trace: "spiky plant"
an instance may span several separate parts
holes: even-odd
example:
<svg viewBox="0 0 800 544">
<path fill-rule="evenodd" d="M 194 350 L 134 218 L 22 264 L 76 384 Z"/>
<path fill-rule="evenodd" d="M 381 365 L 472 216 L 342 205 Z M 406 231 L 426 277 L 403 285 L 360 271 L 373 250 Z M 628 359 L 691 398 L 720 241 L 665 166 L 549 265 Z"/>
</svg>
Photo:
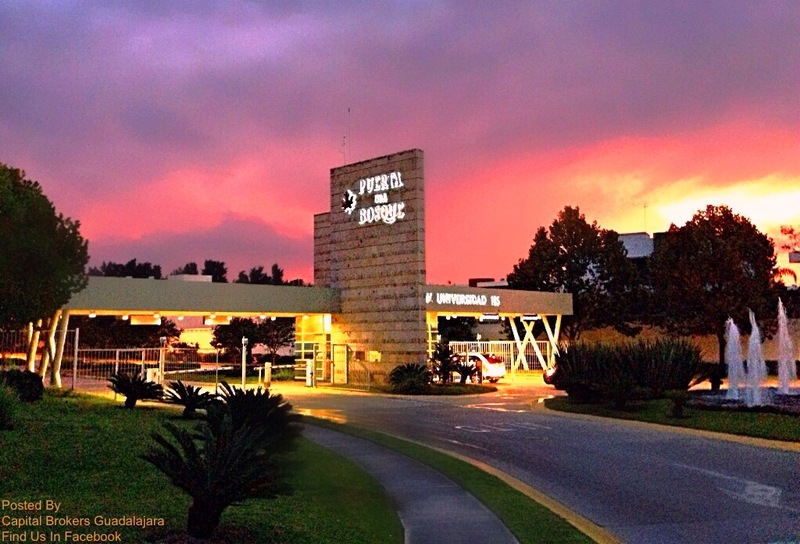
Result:
<svg viewBox="0 0 800 544">
<path fill-rule="evenodd" d="M 192 498 L 187 521 L 187 531 L 190 536 L 200 539 L 209 539 L 220 522 L 221 515 L 227 507 L 248 499 L 274 496 L 275 471 L 266 450 L 262 447 L 268 430 L 263 427 L 244 425 L 235 429 L 230 412 L 225 414 L 215 425 L 201 425 L 199 436 L 170 422 L 165 423 L 165 429 L 171 439 L 155 431 L 152 436 L 157 444 L 141 456 L 166 475 L 175 486 L 184 491 Z"/>
<path fill-rule="evenodd" d="M 426 365 L 418 363 L 407 363 L 396 367 L 389 373 L 389 382 L 395 392 L 404 393 L 418 393 L 424 391 L 426 387 L 431 381 L 431 374 Z"/>
<path fill-rule="evenodd" d="M 200 387 L 185 384 L 181 381 L 170 382 L 167 390 L 164 399 L 167 402 L 184 406 L 182 417 L 186 419 L 190 419 L 194 417 L 197 409 L 205 409 L 217 396 L 212 393 L 203 391 Z"/>
<path fill-rule="evenodd" d="M 459 361 L 455 366 L 455 371 L 459 373 L 460 377 L 459 383 L 462 385 L 466 384 L 467 379 L 472 377 L 477 374 L 478 370 L 476 365 L 467 361 Z"/>
<path fill-rule="evenodd" d="M 449 382 L 457 360 L 454 356 L 447 342 L 438 342 L 435 346 L 432 356 L 433 362 L 434 372 L 439 378 L 440 384 L 445 384 Z"/>
<path fill-rule="evenodd" d="M 292 406 L 279 394 L 270 394 L 269 390 L 260 388 L 245 390 L 231 385 L 224 381 L 220 385 L 220 400 L 231 416 L 234 429 L 249 425 L 266 429 L 266 437 L 275 439 L 269 441 L 269 447 L 284 446 L 289 446 L 299 430 L 296 425 L 292 425 L 295 418 L 291 412 Z M 225 415 L 225 411 L 220 410 L 219 402 L 208 405 L 208 418 L 209 424 L 213 425 L 219 421 L 220 417 Z"/>
<path fill-rule="evenodd" d="M 123 373 L 118 373 L 107 379 L 110 383 L 109 387 L 116 393 L 125 396 L 125 400 L 124 407 L 130 409 L 134 408 L 138 400 L 158 400 L 162 398 L 163 394 L 163 387 L 159 384 L 147 381 L 146 379 L 139 375 L 131 377 Z"/>
</svg>

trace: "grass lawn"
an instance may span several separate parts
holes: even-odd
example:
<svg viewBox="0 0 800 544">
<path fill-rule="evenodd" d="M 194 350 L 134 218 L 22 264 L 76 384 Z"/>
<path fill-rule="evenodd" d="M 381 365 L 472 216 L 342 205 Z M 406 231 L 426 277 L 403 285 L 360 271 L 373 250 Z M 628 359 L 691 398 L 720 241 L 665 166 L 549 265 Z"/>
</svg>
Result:
<svg viewBox="0 0 800 544">
<path fill-rule="evenodd" d="M 55 517 L 86 518 L 94 525 L 94 516 L 163 518 L 166 526 L 149 528 L 129 527 L 1 527 L 15 535 L 32 530 L 45 533 L 72 530 L 78 533 L 121 531 L 123 542 L 135 543 L 155 541 L 184 529 L 190 499 L 171 485 L 164 475 L 138 457 L 151 444 L 150 433 L 168 419 L 177 421 L 178 411 L 144 405 L 128 411 L 102 398 L 78 395 L 59 397 L 47 392 L 42 401 L 20 407 L 14 430 L 0 432 L 0 499 L 16 502 L 50 500 L 62 503 L 61 511 Z M 218 533 L 234 533 L 236 543 L 328 543 L 403 542 L 403 531 L 393 505 L 377 482 L 354 464 L 304 439 L 299 439 L 283 481 L 294 489 L 293 493 L 270 500 L 250 500 L 226 510 Z M 53 513 L 12 511 L 6 508 L 0 514 L 17 518 L 45 516 Z"/>
<path fill-rule="evenodd" d="M 450 456 L 410 442 L 385 435 L 353 427 L 314 418 L 309 418 L 317 424 L 361 437 L 386 446 L 421 462 L 439 471 L 467 490 L 497 515 L 521 543 L 578 544 L 587 544 L 594 541 L 548 509 L 508 485 L 499 479 L 467 463 Z"/>
<path fill-rule="evenodd" d="M 691 407 L 684 408 L 684 418 L 673 418 L 669 416 L 672 400 L 662 399 L 640 402 L 631 402 L 629 408 L 622 410 L 616 410 L 608 404 L 576 402 L 567 397 L 556 397 L 545 400 L 545 406 L 553 410 L 661 424 L 760 438 L 787 441 L 800 441 L 800 416 L 749 411 L 714 410 Z"/>
</svg>

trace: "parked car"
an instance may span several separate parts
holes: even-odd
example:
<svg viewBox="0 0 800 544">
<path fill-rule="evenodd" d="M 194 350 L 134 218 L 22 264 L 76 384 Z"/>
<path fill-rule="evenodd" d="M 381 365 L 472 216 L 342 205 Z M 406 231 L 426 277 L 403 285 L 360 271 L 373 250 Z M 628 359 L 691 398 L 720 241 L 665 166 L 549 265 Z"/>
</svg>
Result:
<svg viewBox="0 0 800 544">
<path fill-rule="evenodd" d="M 505 362 L 499 357 L 493 354 L 484 354 L 476 352 L 469 352 L 468 357 L 469 361 L 474 363 L 477 367 L 480 381 L 485 379 L 492 383 L 497 383 L 499 379 L 505 376 L 506 372 Z"/>
</svg>

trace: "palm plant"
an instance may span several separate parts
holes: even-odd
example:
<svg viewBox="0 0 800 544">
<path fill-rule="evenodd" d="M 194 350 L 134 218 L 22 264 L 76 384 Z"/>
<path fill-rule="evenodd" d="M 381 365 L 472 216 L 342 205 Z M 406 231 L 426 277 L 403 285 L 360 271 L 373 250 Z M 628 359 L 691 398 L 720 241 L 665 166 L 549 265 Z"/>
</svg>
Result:
<svg viewBox="0 0 800 544">
<path fill-rule="evenodd" d="M 292 406 L 279 394 L 270 394 L 269 390 L 261 388 L 246 390 L 233 386 L 223 381 L 220 386 L 221 392 L 220 397 L 221 403 L 213 403 L 208 406 L 208 420 L 211 425 L 219 424 L 220 418 L 229 413 L 235 430 L 247 425 L 265 429 L 265 437 L 276 440 L 270 440 L 271 447 L 289 445 L 298 432 L 297 426 L 291 424 L 295 419 L 291 413 Z"/>
<path fill-rule="evenodd" d="M 449 382 L 456 363 L 456 361 L 447 342 L 438 342 L 435 346 L 432 356 L 434 369 L 434 373 L 438 376 L 440 383 L 444 385 Z"/>
<path fill-rule="evenodd" d="M 190 419 L 194 417 L 197 409 L 204 409 L 216 398 L 215 394 L 203 391 L 200 387 L 185 384 L 181 381 L 169 382 L 169 387 L 165 395 L 165 401 L 171 403 L 184 406 L 182 417 L 186 419 Z"/>
<path fill-rule="evenodd" d="M 407 363 L 396 367 L 389 373 L 389 381 L 394 391 L 402 393 L 415 393 L 422 392 L 431 381 L 431 374 L 426 365 L 418 363 Z"/>
<path fill-rule="evenodd" d="M 460 377 L 459 383 L 462 385 L 466 384 L 467 379 L 472 377 L 476 375 L 478 370 L 476 365 L 467 361 L 459 361 L 455 366 L 455 371 L 459 373 Z"/>
<path fill-rule="evenodd" d="M 134 408 L 138 400 L 157 400 L 162 398 L 163 394 L 163 387 L 159 384 L 148 381 L 140 375 L 130 377 L 123 373 L 117 373 L 107 380 L 112 383 L 108 386 L 116 393 L 126 397 L 124 407 L 130 409 Z"/>
<path fill-rule="evenodd" d="M 202 425 L 199 436 L 172 423 L 165 423 L 165 429 L 176 443 L 155 431 L 152 435 L 157 444 L 141 456 L 170 478 L 173 484 L 187 493 L 192 499 L 188 514 L 187 531 L 190 536 L 200 539 L 209 539 L 216 528 L 225 509 L 246 499 L 272 496 L 275 492 L 274 481 L 274 469 L 267 452 L 262 446 L 268 431 L 265 427 L 245 425 L 238 428 L 234 427 L 232 415 L 228 410 L 214 425 Z M 199 445 L 194 441 L 199 437 Z"/>
</svg>

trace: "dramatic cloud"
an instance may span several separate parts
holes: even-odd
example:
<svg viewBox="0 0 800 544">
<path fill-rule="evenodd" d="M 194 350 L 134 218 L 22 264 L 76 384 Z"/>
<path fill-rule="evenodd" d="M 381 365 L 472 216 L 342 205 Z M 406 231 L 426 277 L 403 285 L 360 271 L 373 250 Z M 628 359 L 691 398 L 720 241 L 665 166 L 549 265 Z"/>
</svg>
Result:
<svg viewBox="0 0 800 544">
<path fill-rule="evenodd" d="M 780 223 L 800 224 L 800 69 L 800 4 L 791 0 L 764 2 L 422 2 L 262 2 L 25 2 L 0 4 L 0 161 L 26 169 L 64 213 L 81 220 L 94 260 L 161 260 L 164 269 L 225 254 L 231 272 L 275 262 L 311 281 L 313 215 L 327 208 L 329 168 L 414 147 L 426 152 L 428 276 L 430 282 L 465 282 L 469 276 L 504 276 L 526 252 L 536 227 L 549 224 L 564 205 L 579 205 L 588 218 L 619 231 L 664 230 L 671 222 L 682 223 L 705 204 L 728 204 L 774 236 Z"/>
</svg>

